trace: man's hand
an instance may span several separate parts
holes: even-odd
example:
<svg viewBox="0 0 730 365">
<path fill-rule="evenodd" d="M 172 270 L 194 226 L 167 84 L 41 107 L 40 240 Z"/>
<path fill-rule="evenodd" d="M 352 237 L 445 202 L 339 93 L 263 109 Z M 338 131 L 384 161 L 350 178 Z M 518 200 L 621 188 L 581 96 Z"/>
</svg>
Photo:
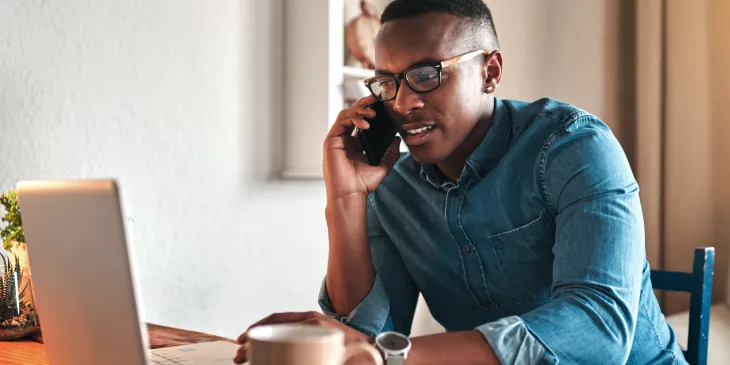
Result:
<svg viewBox="0 0 730 365">
<path fill-rule="evenodd" d="M 351 107 L 341 111 L 326 138 L 323 145 L 324 178 L 329 201 L 355 194 L 365 196 L 376 188 L 394 166 L 399 157 L 400 137 L 395 137 L 378 167 L 369 165 L 363 151 L 361 143 L 358 137 L 351 134 L 356 127 L 364 130 L 370 127 L 368 123 L 364 118 L 373 118 L 377 112 L 368 107 L 377 100 L 371 95 L 361 99 Z"/>
<path fill-rule="evenodd" d="M 247 334 L 252 328 L 263 325 L 293 323 L 336 328 L 342 330 L 345 335 L 345 344 L 357 342 L 364 342 L 373 343 L 374 339 L 339 322 L 320 313 L 312 311 L 312 312 L 275 313 L 261 320 L 253 325 L 244 333 L 237 340 L 240 345 L 238 352 L 234 360 L 235 364 L 242 364 L 248 360 L 247 351 L 249 345 Z M 346 363 L 349 365 L 372 364 L 372 361 L 366 356 L 362 357 L 356 356 Z"/>
</svg>

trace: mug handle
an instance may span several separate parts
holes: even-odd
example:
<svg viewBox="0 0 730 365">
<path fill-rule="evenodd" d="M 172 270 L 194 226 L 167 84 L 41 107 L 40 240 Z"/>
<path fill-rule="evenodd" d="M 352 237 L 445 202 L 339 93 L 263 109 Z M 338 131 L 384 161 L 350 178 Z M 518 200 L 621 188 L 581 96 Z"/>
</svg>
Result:
<svg viewBox="0 0 730 365">
<path fill-rule="evenodd" d="M 383 365 L 382 355 L 371 345 L 367 343 L 363 342 L 355 342 L 357 343 L 352 343 L 346 346 L 345 351 L 345 355 L 343 359 L 343 364 L 351 357 L 360 353 L 365 352 L 369 354 L 374 361 L 376 365 Z"/>
</svg>

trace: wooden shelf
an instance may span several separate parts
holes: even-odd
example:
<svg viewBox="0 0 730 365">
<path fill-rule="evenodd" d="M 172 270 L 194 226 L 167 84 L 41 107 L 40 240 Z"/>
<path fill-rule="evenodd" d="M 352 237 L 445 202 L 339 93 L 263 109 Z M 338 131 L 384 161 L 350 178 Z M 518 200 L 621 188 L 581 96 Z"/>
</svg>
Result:
<svg viewBox="0 0 730 365">
<path fill-rule="evenodd" d="M 355 79 L 365 79 L 374 76 L 374 70 L 370 69 L 356 67 L 348 66 L 343 66 L 343 74 L 344 78 Z"/>
<path fill-rule="evenodd" d="M 282 143 L 285 147 L 281 169 L 283 179 L 310 179 L 322 176 L 322 140 L 348 100 L 370 94 L 362 80 L 375 75 L 374 70 L 357 67 L 344 66 L 346 57 L 344 30 L 347 22 L 360 13 L 360 0 L 281 0 L 284 13 L 284 63 L 284 121 L 285 131 Z M 369 0 L 380 10 L 392 0 Z"/>
</svg>

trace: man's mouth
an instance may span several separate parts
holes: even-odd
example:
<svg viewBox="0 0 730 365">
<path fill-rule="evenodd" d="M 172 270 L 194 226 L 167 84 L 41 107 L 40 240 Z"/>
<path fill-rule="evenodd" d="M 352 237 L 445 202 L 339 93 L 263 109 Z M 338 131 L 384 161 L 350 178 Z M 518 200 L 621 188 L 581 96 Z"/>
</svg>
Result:
<svg viewBox="0 0 730 365">
<path fill-rule="evenodd" d="M 401 132 L 401 136 L 406 144 L 411 147 L 420 146 L 427 142 L 428 139 L 431 135 L 435 129 L 435 126 L 422 123 L 414 123 L 411 125 L 406 125 L 402 127 Z"/>
<path fill-rule="evenodd" d="M 432 126 L 428 126 L 419 128 L 416 129 L 406 130 L 406 134 L 407 133 L 411 135 L 416 135 L 432 128 Z"/>
</svg>

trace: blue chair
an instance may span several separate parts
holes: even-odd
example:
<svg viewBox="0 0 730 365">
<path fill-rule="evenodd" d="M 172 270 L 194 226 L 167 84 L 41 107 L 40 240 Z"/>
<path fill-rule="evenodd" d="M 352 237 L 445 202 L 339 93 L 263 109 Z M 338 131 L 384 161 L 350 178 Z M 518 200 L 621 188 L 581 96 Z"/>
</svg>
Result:
<svg viewBox="0 0 730 365">
<path fill-rule="evenodd" d="M 695 248 L 694 254 L 693 269 L 691 273 L 656 270 L 651 270 L 651 277 L 652 285 L 655 289 L 669 291 L 690 292 L 689 328 L 687 349 L 683 351 L 686 359 L 691 365 L 707 365 L 710 313 L 715 252 L 714 247 Z"/>
</svg>

